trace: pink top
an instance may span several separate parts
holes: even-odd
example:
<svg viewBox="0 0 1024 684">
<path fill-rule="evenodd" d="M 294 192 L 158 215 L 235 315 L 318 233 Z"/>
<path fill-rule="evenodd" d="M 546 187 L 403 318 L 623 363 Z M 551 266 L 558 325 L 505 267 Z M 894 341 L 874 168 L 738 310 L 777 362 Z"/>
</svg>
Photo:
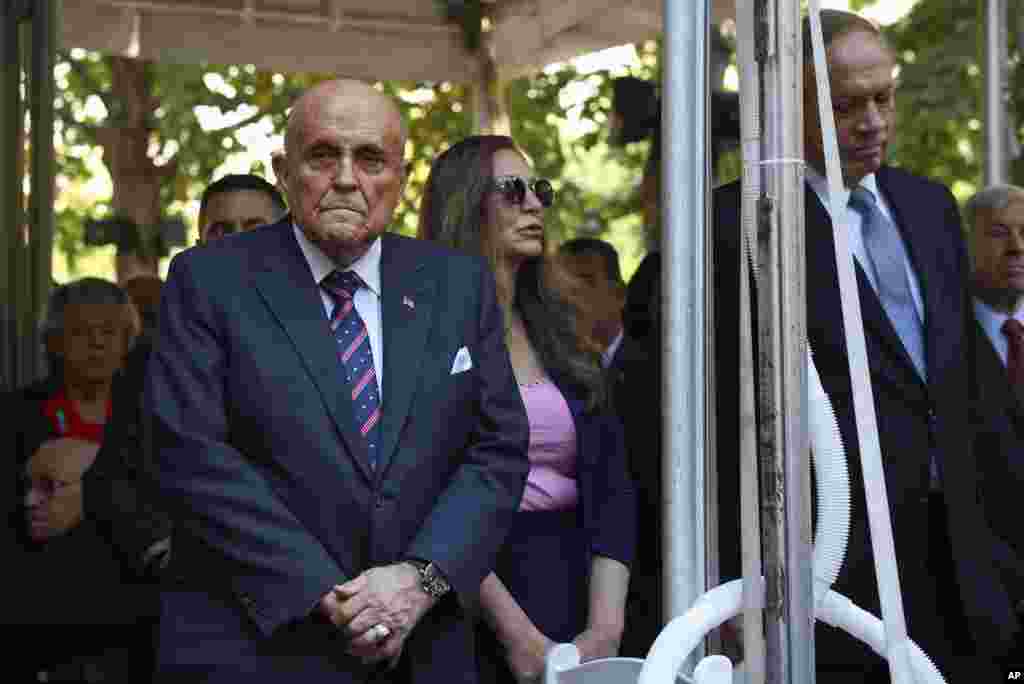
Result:
<svg viewBox="0 0 1024 684">
<path fill-rule="evenodd" d="M 562 394 L 548 378 L 540 382 L 520 386 L 520 391 L 527 413 L 530 433 L 528 453 L 530 468 L 519 511 L 545 511 L 568 510 L 575 508 L 578 498 L 578 487 L 576 477 L 576 432 L 571 412 Z"/>
</svg>

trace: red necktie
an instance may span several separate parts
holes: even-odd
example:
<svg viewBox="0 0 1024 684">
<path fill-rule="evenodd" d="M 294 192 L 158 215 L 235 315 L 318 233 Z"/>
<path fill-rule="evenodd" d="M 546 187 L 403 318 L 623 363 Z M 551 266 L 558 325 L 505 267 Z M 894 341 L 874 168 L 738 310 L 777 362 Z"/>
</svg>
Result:
<svg viewBox="0 0 1024 684">
<path fill-rule="evenodd" d="M 1011 384 L 1019 391 L 1024 392 L 1024 324 L 1014 318 L 1010 318 L 1002 325 L 1002 332 L 1008 339 L 1007 371 Z"/>
</svg>

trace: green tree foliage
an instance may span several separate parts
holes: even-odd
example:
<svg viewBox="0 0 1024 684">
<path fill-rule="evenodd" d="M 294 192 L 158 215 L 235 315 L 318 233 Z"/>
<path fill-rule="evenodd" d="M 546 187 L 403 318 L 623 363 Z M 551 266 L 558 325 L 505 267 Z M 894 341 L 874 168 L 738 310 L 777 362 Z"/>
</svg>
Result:
<svg viewBox="0 0 1024 684">
<path fill-rule="evenodd" d="M 240 131 L 252 124 L 269 125 L 277 133 L 283 132 L 288 108 L 298 94 L 329 74 L 274 74 L 246 65 L 144 63 L 144 93 L 128 90 L 117 82 L 117 58 L 77 49 L 62 53 L 56 70 L 58 93 L 56 100 L 59 174 L 68 181 L 88 181 L 95 165 L 85 163 L 100 150 L 114 186 L 114 198 L 137 187 L 139 179 L 111 162 L 111 139 L 144 126 L 148 140 L 148 157 L 159 176 L 159 204 L 165 215 L 184 211 L 184 201 L 195 200 L 230 154 L 241 150 Z M 619 72 L 579 73 L 568 64 L 504 84 L 513 136 L 532 158 L 538 175 L 551 178 L 559 192 L 558 209 L 549 216 L 554 243 L 572 235 L 596 215 L 602 226 L 639 209 L 635 190 L 646 155 L 647 143 L 608 149 L 618 165 L 632 171 L 629 186 L 608 196 L 566 176 L 566 168 L 585 151 L 605 144 L 611 107 L 611 79 L 623 75 L 658 78 L 657 43 L 637 46 L 642 58 L 640 66 Z M 418 203 L 432 160 L 449 145 L 474 132 L 473 96 L 467 85 L 447 82 L 427 83 L 379 83 L 380 88 L 396 97 L 409 124 L 410 140 L 407 151 L 410 174 L 396 227 L 405 234 L 415 234 Z M 68 204 L 58 215 L 56 245 L 73 261 L 84 249 L 84 220 L 115 214 L 113 198 L 106 197 L 86 206 Z M 566 122 L 577 115 L 588 132 L 582 139 L 566 140 Z M 210 129 L 203 109 L 220 113 L 223 127 Z M 565 96 L 582 84 L 592 95 L 580 101 Z M 253 173 L 270 173 L 259 163 Z"/>
<path fill-rule="evenodd" d="M 906 17 L 886 30 L 897 54 L 900 84 L 897 99 L 897 131 L 891 156 L 900 164 L 917 172 L 942 179 L 962 195 L 982 184 L 984 157 L 984 73 L 982 69 L 985 41 L 982 3 L 975 0 L 929 0 L 917 3 Z M 1024 71 L 1021 67 L 1021 47 L 1016 22 L 1012 20 L 1008 31 L 1010 46 L 1010 82 L 1008 112 L 1020 140 L 1024 119 Z M 1024 164 L 1019 159 L 1011 165 L 1011 183 L 1024 184 Z M 1024 4 L 1021 0 L 1009 0 L 1010 19 L 1020 17 Z"/>
<path fill-rule="evenodd" d="M 239 146 L 237 132 L 269 115 L 276 128 L 282 128 L 287 105 L 301 90 L 327 76 L 318 74 L 279 75 L 258 71 L 251 66 L 163 63 L 144 63 L 145 75 L 149 90 L 145 125 L 149 133 L 149 156 L 155 166 L 173 171 L 161 176 L 160 203 L 165 212 L 187 200 L 198 197 L 218 166 Z M 114 57 L 76 49 L 62 54 L 56 69 L 58 92 L 55 102 L 56 128 L 61 141 L 56 150 L 59 174 L 70 180 L 87 180 L 91 174 L 84 160 L 98 147 L 111 142 L 110 136 L 128 135 L 128 111 L 141 103 L 132 101 L 138 94 L 118 91 L 114 78 Z M 104 198 L 88 208 L 69 207 L 58 213 L 56 244 L 72 261 L 84 248 L 82 226 L 87 218 L 99 218 L 113 213 L 110 198 Z M 212 107 L 228 117 L 228 124 L 216 130 L 205 130 L 200 122 L 199 107 Z M 115 189 L 130 192 L 136 179 L 109 164 L 109 150 L 104 160 Z"/>
</svg>

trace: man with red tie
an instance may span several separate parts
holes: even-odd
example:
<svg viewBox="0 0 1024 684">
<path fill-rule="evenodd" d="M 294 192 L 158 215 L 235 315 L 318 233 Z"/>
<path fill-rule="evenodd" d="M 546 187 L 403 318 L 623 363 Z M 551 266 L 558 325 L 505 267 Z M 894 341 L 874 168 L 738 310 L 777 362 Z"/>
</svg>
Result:
<svg viewBox="0 0 1024 684">
<path fill-rule="evenodd" d="M 994 186 L 982 190 L 970 199 L 967 205 L 967 215 L 971 222 L 970 243 L 975 318 L 999 359 L 1019 399 L 1024 397 L 1024 189 L 1014 186 Z M 1024 415 L 1017 404 L 1015 414 L 1018 433 L 1024 434 Z"/>
<path fill-rule="evenodd" d="M 999 534 L 1022 554 L 1024 545 L 1016 528 L 1006 525 L 1006 511 L 1015 508 L 1024 480 L 1024 187 L 998 185 L 982 189 L 967 202 L 965 215 L 970 226 L 969 239 L 974 318 L 976 322 L 974 333 L 975 417 L 979 463 L 985 476 L 984 498 L 990 522 Z"/>
</svg>

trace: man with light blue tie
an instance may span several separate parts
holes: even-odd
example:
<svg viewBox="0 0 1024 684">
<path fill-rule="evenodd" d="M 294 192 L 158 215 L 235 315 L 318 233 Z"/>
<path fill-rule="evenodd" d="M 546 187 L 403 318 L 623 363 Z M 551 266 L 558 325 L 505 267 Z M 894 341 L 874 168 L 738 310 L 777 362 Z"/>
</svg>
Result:
<svg viewBox="0 0 1024 684">
<path fill-rule="evenodd" d="M 1019 626 L 1013 607 L 1020 594 L 1021 574 L 1011 551 L 992 534 L 978 500 L 979 474 L 971 448 L 969 302 L 966 253 L 956 201 L 946 186 L 885 164 L 887 147 L 895 131 L 895 58 L 876 24 L 849 12 L 825 9 L 821 16 L 846 201 L 842 215 L 854 257 L 908 634 L 920 644 L 952 681 L 1004 657 L 1012 650 Z M 881 615 L 870 542 L 837 277 L 832 224 L 828 214 L 823 142 L 818 114 L 809 21 L 804 20 L 804 150 L 807 163 L 805 204 L 807 335 L 824 386 L 836 410 L 850 468 L 852 491 L 851 531 L 846 559 L 835 588 L 865 609 Z M 718 500 L 730 501 L 738 481 L 736 438 L 738 431 L 738 320 L 718 319 L 717 353 L 720 477 L 724 485 Z M 716 229 L 716 312 L 738 311 L 739 227 L 740 188 L 738 183 L 718 189 L 713 200 Z M 847 635 L 818 626 L 815 641 L 819 673 L 829 681 L 888 681 L 887 671 L 876 656 Z M 722 549 L 739 540 L 738 522 L 722 513 Z M 738 555 L 722 558 L 723 577 L 739 575 Z"/>
</svg>

